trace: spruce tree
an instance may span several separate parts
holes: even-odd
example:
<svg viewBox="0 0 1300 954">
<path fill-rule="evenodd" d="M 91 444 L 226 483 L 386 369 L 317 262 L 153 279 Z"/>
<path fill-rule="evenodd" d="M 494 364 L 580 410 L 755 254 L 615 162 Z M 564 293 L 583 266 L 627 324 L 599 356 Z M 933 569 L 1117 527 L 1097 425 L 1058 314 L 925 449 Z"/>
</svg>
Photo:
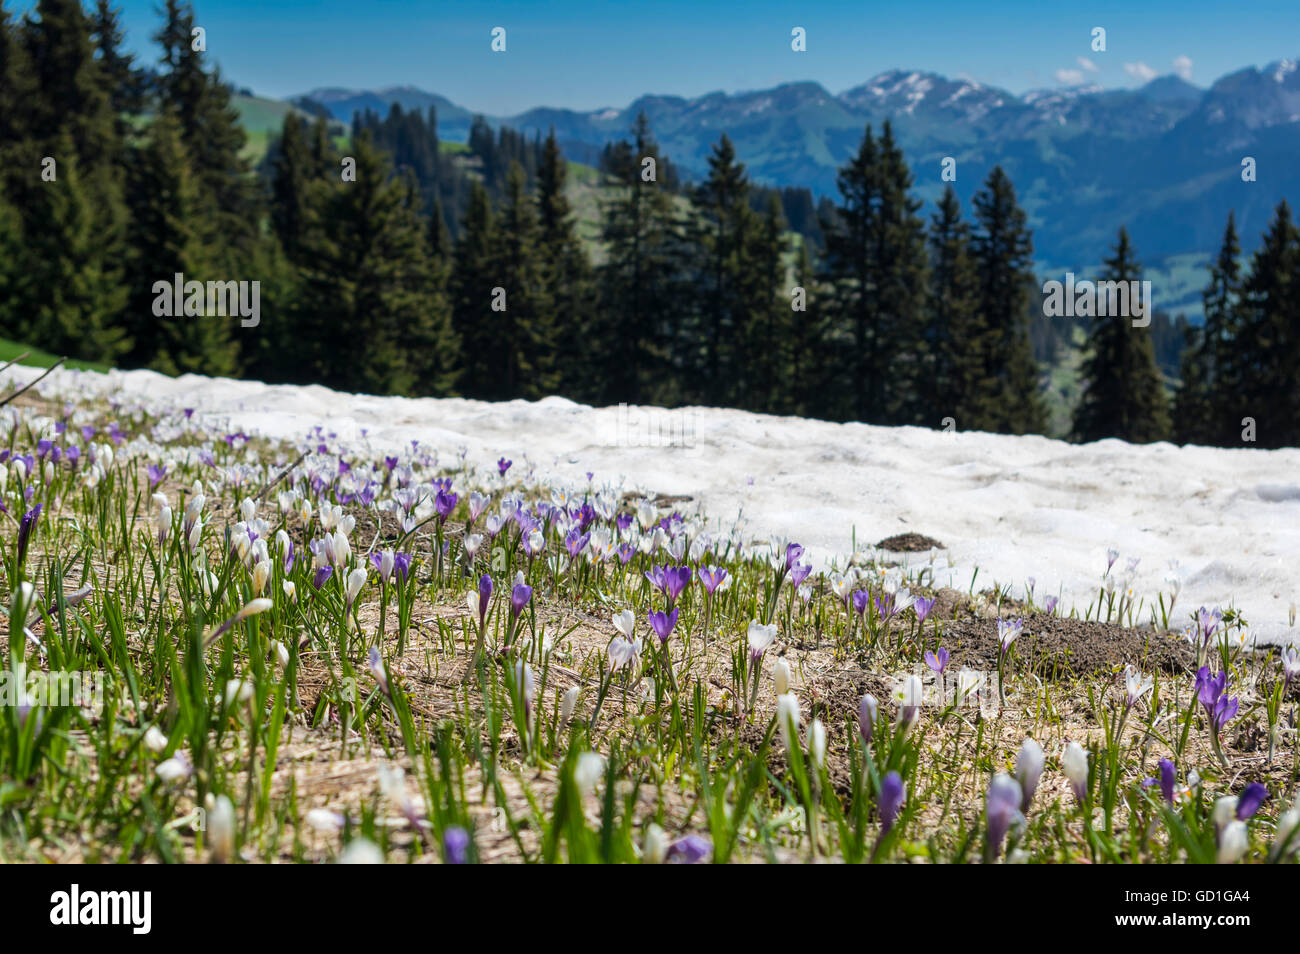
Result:
<svg viewBox="0 0 1300 954">
<path fill-rule="evenodd" d="M 1025 213 L 1017 203 L 1013 184 L 999 165 L 992 170 L 983 188 L 974 198 L 976 224 L 972 244 L 979 280 L 979 320 L 988 333 L 988 346 L 983 352 L 985 386 L 997 389 L 992 414 L 984 423 L 988 429 L 1010 434 L 1043 433 L 1048 419 L 1038 384 L 1038 371 L 1026 327 L 1029 308 L 1028 284 L 1032 277 L 1032 240 Z M 983 408 L 976 407 L 973 416 L 983 417 Z M 957 414 L 958 426 L 962 428 L 963 414 Z"/>
<path fill-rule="evenodd" d="M 1252 259 L 1249 274 L 1243 283 L 1241 327 L 1231 346 L 1227 362 L 1232 369 L 1229 385 L 1237 387 L 1239 402 L 1233 420 L 1225 421 L 1226 443 L 1239 445 L 1247 416 L 1255 421 L 1257 445 L 1272 448 L 1300 445 L 1300 235 L 1286 200 L 1281 201 Z"/>
<path fill-rule="evenodd" d="M 512 161 L 505 180 L 500 214 L 499 247 L 495 256 L 500 286 L 505 291 L 504 308 L 494 313 L 495 346 L 487 353 L 493 369 L 483 384 L 491 399 L 538 398 L 553 392 L 556 384 L 556 326 L 540 252 L 537 209 L 526 187 L 526 173 L 519 161 Z"/>
<path fill-rule="evenodd" d="M 1162 378 L 1156 366 L 1149 328 L 1136 326 L 1132 318 L 1136 311 L 1130 298 L 1129 315 L 1094 316 L 1083 372 L 1085 389 L 1074 416 L 1073 435 L 1076 440 L 1086 442 L 1112 437 L 1133 443 L 1146 443 L 1166 439 L 1169 433 L 1168 409 Z M 1127 283 L 1141 279 L 1141 265 L 1136 261 L 1126 228 L 1121 228 L 1111 257 L 1104 260 L 1105 270 L 1101 280 Z M 1148 317 L 1152 303 L 1146 302 Z"/>
<path fill-rule="evenodd" d="M 495 384 L 489 380 L 495 366 L 492 351 L 501 344 L 496 324 L 498 312 L 493 311 L 494 288 L 501 287 L 496 257 L 498 240 L 496 221 L 485 187 L 476 181 L 471 189 L 469 201 L 455 248 L 450 290 L 453 325 L 461 346 L 461 371 L 458 386 L 459 392 L 469 397 L 484 397 Z"/>
<path fill-rule="evenodd" d="M 536 195 L 539 229 L 537 245 L 540 258 L 542 297 L 550 312 L 545 321 L 552 343 L 553 356 L 554 388 L 565 395 L 581 400 L 592 400 L 596 391 L 589 348 L 592 329 L 592 273 L 590 264 L 577 232 L 572 210 L 566 194 L 567 164 L 552 130 L 545 141 L 537 174 Z"/>
<path fill-rule="evenodd" d="M 951 184 L 945 191 L 932 218 L 929 235 L 931 269 L 928 301 L 929 323 L 927 349 L 932 358 L 928 368 L 929 381 L 923 387 L 927 405 L 926 424 L 937 428 L 946 416 L 958 421 L 965 430 L 987 430 L 995 426 L 1000 394 L 985 377 L 985 354 L 993 346 L 979 310 L 979 278 L 972 252 L 969 226 L 962 220 L 959 200 Z"/>
<path fill-rule="evenodd" d="M 1239 434 L 1241 413 L 1238 399 L 1245 382 L 1240 378 L 1243 370 L 1234 359 L 1234 342 L 1240 333 L 1241 305 L 1240 247 L 1235 226 L 1235 216 L 1230 212 L 1218 255 L 1209 267 L 1210 281 L 1203 294 L 1204 322 L 1200 328 L 1187 327 L 1187 344 L 1181 363 L 1181 381 L 1177 392 L 1173 417 L 1174 438 L 1181 443 L 1225 444 Z"/>
<path fill-rule="evenodd" d="M 603 212 L 602 238 L 609 252 L 600 270 L 602 323 L 594 336 L 596 352 L 608 355 L 600 398 L 609 401 L 669 403 L 677 398 L 681 383 L 673 378 L 682 365 L 672 352 L 687 295 L 683 294 L 685 244 L 682 225 L 674 209 L 673 198 L 661 175 L 664 165 L 644 112 L 636 120 L 633 142 L 622 152 Z M 654 179 L 649 178 L 648 159 L 653 159 Z"/>
<path fill-rule="evenodd" d="M 219 280 L 212 274 L 210 250 L 199 227 L 205 205 L 181 138 L 179 122 L 166 110 L 150 124 L 148 135 L 133 166 L 128 191 L 131 212 L 128 275 L 129 296 L 124 325 L 133 345 L 126 357 L 127 364 L 152 367 L 165 373 L 193 372 L 228 376 L 236 370 L 236 351 L 233 327 L 238 321 L 230 317 L 173 315 L 169 317 L 154 315 L 154 282 L 172 283 L 177 273 L 186 281 Z"/>
<path fill-rule="evenodd" d="M 375 393 L 412 393 L 419 387 L 435 388 L 447 380 L 456 351 L 446 309 L 431 282 L 424 225 L 419 214 L 421 200 L 413 180 L 394 176 L 386 157 L 376 150 L 365 132 L 350 147 L 355 164 L 355 181 L 328 180 L 313 186 L 320 194 L 310 202 L 314 216 L 304 248 L 302 322 L 310 321 L 315 329 L 314 366 L 318 382 L 337 389 Z"/>
</svg>

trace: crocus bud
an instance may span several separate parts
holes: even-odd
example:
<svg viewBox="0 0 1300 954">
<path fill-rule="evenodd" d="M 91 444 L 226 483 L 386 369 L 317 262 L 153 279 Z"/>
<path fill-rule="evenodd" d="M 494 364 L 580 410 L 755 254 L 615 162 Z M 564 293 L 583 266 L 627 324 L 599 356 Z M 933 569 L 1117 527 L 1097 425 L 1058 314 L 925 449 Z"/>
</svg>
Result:
<svg viewBox="0 0 1300 954">
<path fill-rule="evenodd" d="M 579 687 L 575 686 L 565 692 L 561 700 L 560 717 L 560 724 L 565 725 L 570 721 L 576 708 L 579 694 Z"/>
<path fill-rule="evenodd" d="M 810 761 L 820 770 L 825 763 L 827 741 L 825 727 L 819 719 L 813 718 L 808 731 L 808 750 Z"/>
<path fill-rule="evenodd" d="M 270 563 L 264 560 L 258 562 L 254 567 L 252 575 L 252 592 L 256 595 L 260 595 L 265 589 L 270 573 Z"/>
<path fill-rule="evenodd" d="M 152 752 L 159 753 L 166 749 L 168 742 L 166 735 L 155 725 L 151 725 L 146 731 L 143 740 L 143 745 Z"/>
<path fill-rule="evenodd" d="M 906 786 L 901 777 L 896 771 L 889 771 L 882 780 L 879 798 L 879 808 L 881 820 L 881 830 L 882 836 L 890 831 L 899 812 L 906 800 Z"/>
<path fill-rule="evenodd" d="M 164 506 L 156 512 L 154 519 L 155 526 L 157 533 L 157 538 L 160 545 L 166 542 L 170 534 L 172 521 L 172 512 L 169 506 Z"/>
<path fill-rule="evenodd" d="M 626 638 L 630 640 L 633 636 L 635 628 L 635 616 L 633 612 L 626 609 L 613 616 L 613 624 L 618 631 Z"/>
<path fill-rule="evenodd" d="M 1222 796 L 1215 801 L 1213 815 L 1216 830 L 1222 832 L 1229 823 L 1237 818 L 1238 799 L 1234 796 Z"/>
<path fill-rule="evenodd" d="M 789 665 L 784 658 L 780 658 L 775 663 L 773 669 L 773 679 L 775 694 L 779 696 L 786 694 L 789 690 L 791 673 Z"/>
<path fill-rule="evenodd" d="M 988 843 L 991 856 L 994 861 L 1000 855 L 1002 843 L 1008 831 L 1019 815 L 1018 806 L 1023 798 L 1019 783 L 1005 773 L 1000 773 L 992 779 L 986 797 L 986 812 L 988 828 Z"/>
<path fill-rule="evenodd" d="M 388 581 L 392 577 L 395 565 L 395 557 L 394 553 L 391 549 L 387 549 L 382 552 L 380 560 L 380 571 L 381 581 Z"/>
<path fill-rule="evenodd" d="M 1071 741 L 1066 747 L 1062 756 L 1062 769 L 1072 786 L 1075 795 L 1078 800 L 1083 801 L 1086 795 L 1088 780 L 1088 759 L 1086 751 L 1076 742 Z"/>
<path fill-rule="evenodd" d="M 860 733 L 865 743 L 870 744 L 873 738 L 874 726 L 878 716 L 878 700 L 872 695 L 868 693 L 861 698 L 859 706 L 859 727 Z"/>
<path fill-rule="evenodd" d="M 785 748 L 789 753 L 792 743 L 792 732 L 797 733 L 800 716 L 798 700 L 792 693 L 786 693 L 777 698 L 777 716 L 778 728 Z"/>
<path fill-rule="evenodd" d="M 591 752 L 583 752 L 578 758 L 574 768 L 574 782 L 581 795 L 586 795 L 591 793 L 604 773 L 605 767 L 605 759 L 601 755 Z"/>
<path fill-rule="evenodd" d="M 643 844 L 642 859 L 644 863 L 655 864 L 664 864 L 668 846 L 668 841 L 665 833 L 661 827 L 652 822 L 646 827 Z"/>
<path fill-rule="evenodd" d="M 207 826 L 208 836 L 211 847 L 211 861 L 216 864 L 228 863 L 234 852 L 235 824 L 235 813 L 230 799 L 224 795 L 218 795 L 207 813 Z"/>
<path fill-rule="evenodd" d="M 200 520 L 196 520 L 189 532 L 188 537 L 188 543 L 191 553 L 197 552 L 200 543 L 204 523 Z"/>
<path fill-rule="evenodd" d="M 1217 855 L 1218 864 L 1234 864 L 1242 859 L 1248 851 L 1249 845 L 1247 828 L 1244 822 L 1232 819 L 1224 828 L 1220 837 Z"/>
<path fill-rule="evenodd" d="M 1023 796 L 1020 808 L 1022 813 L 1027 813 L 1043 771 L 1046 758 L 1041 747 L 1033 738 L 1025 738 L 1016 761 L 1015 770 L 1016 778 L 1022 789 Z"/>
<path fill-rule="evenodd" d="M 346 588 L 347 603 L 350 607 L 355 600 L 360 591 L 366 582 L 367 574 L 365 570 L 360 567 L 351 571 L 347 577 Z"/>
<path fill-rule="evenodd" d="M 240 510 L 242 519 L 246 522 L 252 521 L 256 514 L 257 510 L 257 505 L 252 499 L 245 497 L 240 504 Z"/>
</svg>

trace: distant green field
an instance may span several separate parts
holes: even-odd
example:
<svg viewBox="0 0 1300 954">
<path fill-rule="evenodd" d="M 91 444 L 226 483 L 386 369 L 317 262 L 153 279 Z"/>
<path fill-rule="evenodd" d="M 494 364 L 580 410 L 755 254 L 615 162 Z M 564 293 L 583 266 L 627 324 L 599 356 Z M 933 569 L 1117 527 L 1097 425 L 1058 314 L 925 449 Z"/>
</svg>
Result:
<svg viewBox="0 0 1300 954">
<path fill-rule="evenodd" d="M 31 352 L 19 363 L 23 365 L 45 368 L 50 366 L 57 360 L 57 356 L 33 347 L 6 339 L 0 337 L 0 365 L 6 364 L 25 352 Z M 109 370 L 107 366 L 92 362 L 70 360 L 64 363 L 65 367 L 103 372 Z"/>
</svg>

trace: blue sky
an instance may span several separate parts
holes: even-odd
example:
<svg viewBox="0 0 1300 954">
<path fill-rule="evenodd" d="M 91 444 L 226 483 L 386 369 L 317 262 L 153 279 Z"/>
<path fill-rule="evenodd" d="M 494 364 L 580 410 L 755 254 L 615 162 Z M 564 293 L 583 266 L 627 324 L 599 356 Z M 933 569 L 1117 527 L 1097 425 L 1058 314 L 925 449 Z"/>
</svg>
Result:
<svg viewBox="0 0 1300 954">
<path fill-rule="evenodd" d="M 811 79 L 837 93 L 895 66 L 969 78 L 1017 92 L 1087 81 L 1110 87 L 1136 86 L 1147 77 L 1181 71 L 1199 86 L 1240 68 L 1300 56 L 1300 4 L 1295 0 L 1160 0 L 1080 3 L 1057 0 L 927 0 L 846 3 L 696 2 L 576 2 L 471 0 L 198 0 L 196 21 L 207 30 L 208 49 L 229 79 L 262 95 L 284 97 L 322 86 L 372 88 L 408 84 L 439 93 L 472 110 L 505 116 L 538 105 L 585 109 L 625 105 L 644 92 L 693 96 L 720 89 L 731 92 Z M 157 0 L 119 0 L 130 47 L 151 63 L 158 55 L 149 38 L 159 22 Z M 490 52 L 490 30 L 498 25 L 507 28 L 507 52 Z M 1090 51 L 1090 30 L 1097 25 L 1107 29 L 1107 52 Z M 790 50 L 790 31 L 795 25 L 807 29 L 807 53 Z"/>
</svg>

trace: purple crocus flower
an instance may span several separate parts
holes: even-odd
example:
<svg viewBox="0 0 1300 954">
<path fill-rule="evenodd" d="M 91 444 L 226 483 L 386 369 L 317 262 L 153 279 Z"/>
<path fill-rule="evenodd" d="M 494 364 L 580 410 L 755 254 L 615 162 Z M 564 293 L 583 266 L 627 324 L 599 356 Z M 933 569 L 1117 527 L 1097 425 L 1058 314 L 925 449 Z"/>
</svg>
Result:
<svg viewBox="0 0 1300 954">
<path fill-rule="evenodd" d="M 727 578 L 727 570 L 717 567 L 705 567 L 701 566 L 698 571 L 699 577 L 707 593 L 711 595 L 717 588 Z"/>
<path fill-rule="evenodd" d="M 459 826 L 449 826 L 444 832 L 443 840 L 445 861 L 449 864 L 467 864 L 469 860 L 468 851 L 470 844 L 470 837 L 467 831 Z"/>
<path fill-rule="evenodd" d="M 812 565 L 809 563 L 797 563 L 789 570 L 789 578 L 793 587 L 797 590 L 812 572 Z"/>
<path fill-rule="evenodd" d="M 565 544 L 571 559 L 576 559 L 581 552 L 585 549 L 590 540 L 590 533 L 581 533 L 580 528 L 574 528 L 568 534 L 565 539 Z"/>
<path fill-rule="evenodd" d="M 485 626 L 485 620 L 490 603 L 491 596 L 493 591 L 493 582 L 489 574 L 485 574 L 480 577 L 478 585 L 478 592 L 479 596 L 478 605 L 480 620 L 480 627 Z"/>
<path fill-rule="evenodd" d="M 865 590 L 854 590 L 851 595 L 851 601 L 853 610 L 858 616 L 862 617 L 869 604 L 869 593 Z"/>
<path fill-rule="evenodd" d="M 662 592 L 664 592 L 665 584 L 664 576 L 666 568 L 662 566 L 653 566 L 643 573 L 651 585 Z"/>
<path fill-rule="evenodd" d="M 167 468 L 165 465 L 161 466 L 150 464 L 147 468 L 147 472 L 150 490 L 155 489 L 163 480 L 167 472 Z"/>
<path fill-rule="evenodd" d="M 986 795 L 986 814 L 988 826 L 988 842 L 993 861 L 1000 856 L 1003 841 L 1012 824 L 1020 813 L 1019 809 L 1022 799 L 1021 787 L 1015 779 L 1004 773 L 998 773 L 991 782 Z"/>
<path fill-rule="evenodd" d="M 513 462 L 503 457 L 497 462 L 500 476 L 504 477 L 506 473 L 510 468 Z"/>
<path fill-rule="evenodd" d="M 1242 822 L 1248 820 L 1256 814 L 1262 805 L 1269 797 L 1269 792 L 1263 784 L 1256 782 L 1250 782 L 1239 798 L 1235 817 Z"/>
<path fill-rule="evenodd" d="M 1195 687 L 1198 700 L 1202 705 L 1208 716 L 1213 717 L 1214 708 L 1225 690 L 1227 681 L 1227 671 L 1212 674 L 1208 666 L 1202 666 L 1197 673 Z"/>
<path fill-rule="evenodd" d="M 678 567 L 666 567 L 663 574 L 664 584 L 664 591 L 670 606 L 675 602 L 690 582 L 692 574 L 688 565 Z"/>
<path fill-rule="evenodd" d="M 1166 802 L 1172 805 L 1175 799 L 1176 767 L 1171 760 L 1164 758 L 1159 761 L 1160 776 L 1159 781 L 1162 795 Z"/>
<path fill-rule="evenodd" d="M 435 497 L 435 508 L 440 522 L 445 521 L 455 509 L 458 501 L 458 495 L 450 492 L 449 489 L 441 489 Z"/>
<path fill-rule="evenodd" d="M 1049 615 L 1053 615 L 1058 604 L 1059 598 L 1056 596 L 1050 596 L 1045 601 L 1045 612 Z"/>
<path fill-rule="evenodd" d="M 803 555 L 804 551 L 803 546 L 797 543 L 789 543 L 786 549 L 786 570 L 790 571 Z"/>
<path fill-rule="evenodd" d="M 881 833 L 882 837 L 890 831 L 906 798 L 906 786 L 897 771 L 889 771 L 882 780 L 879 801 L 879 808 L 881 819 Z"/>
<path fill-rule="evenodd" d="M 924 660 L 927 666 L 933 670 L 937 675 L 941 676 L 947 667 L 949 661 L 950 655 L 949 651 L 944 647 L 940 647 L 937 652 L 927 650 L 924 654 Z"/>
<path fill-rule="evenodd" d="M 17 561 L 19 568 L 24 564 L 30 539 L 34 532 L 42 510 L 42 504 L 37 503 L 31 510 L 26 512 L 20 520 L 17 542 Z"/>
<path fill-rule="evenodd" d="M 532 587 L 520 582 L 513 587 L 511 595 L 511 603 L 512 613 L 517 617 L 530 602 L 532 595 Z"/>
<path fill-rule="evenodd" d="M 621 564 L 625 566 L 630 560 L 635 553 L 634 547 L 630 544 L 624 543 L 619 546 L 616 551 Z"/>
<path fill-rule="evenodd" d="M 89 443 L 96 433 L 96 429 L 90 425 L 84 425 L 81 429 L 81 433 L 84 441 Z"/>
<path fill-rule="evenodd" d="M 679 611 L 675 608 L 668 612 L 652 612 L 647 616 L 652 629 L 660 638 L 662 644 L 666 644 L 677 622 Z"/>
<path fill-rule="evenodd" d="M 936 597 L 919 597 L 914 600 L 913 609 L 919 624 L 923 624 L 936 603 Z"/>
<path fill-rule="evenodd" d="M 330 565 L 325 565 L 318 568 L 315 572 L 313 580 L 313 587 L 318 590 L 328 581 L 332 574 L 334 568 Z"/>
<path fill-rule="evenodd" d="M 665 861 L 669 863 L 688 864 L 694 864 L 702 862 L 707 859 L 712 850 L 711 842 L 701 836 L 692 834 L 676 841 L 668 849 L 665 856 Z"/>
</svg>

